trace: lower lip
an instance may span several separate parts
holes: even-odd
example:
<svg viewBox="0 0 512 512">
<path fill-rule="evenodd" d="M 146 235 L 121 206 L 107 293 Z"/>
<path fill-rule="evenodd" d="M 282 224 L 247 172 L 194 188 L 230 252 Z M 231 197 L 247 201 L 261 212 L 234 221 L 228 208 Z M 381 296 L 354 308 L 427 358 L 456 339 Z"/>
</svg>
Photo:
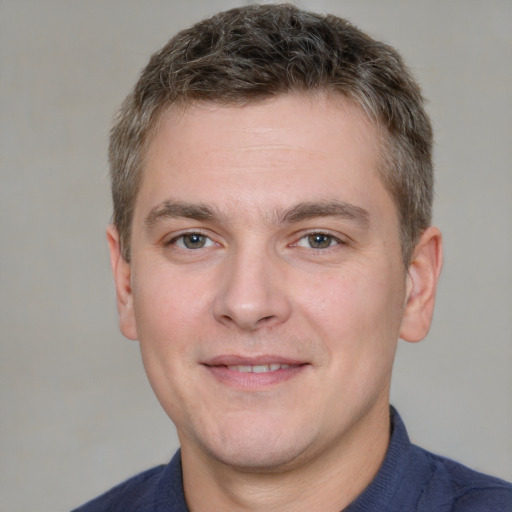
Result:
<svg viewBox="0 0 512 512">
<path fill-rule="evenodd" d="M 280 384 L 296 377 L 305 370 L 308 365 L 304 364 L 282 369 L 261 373 L 245 372 L 241 372 L 229 369 L 227 366 L 219 365 L 213 366 L 203 365 L 219 382 L 243 389 L 250 390 L 255 390 Z"/>
</svg>

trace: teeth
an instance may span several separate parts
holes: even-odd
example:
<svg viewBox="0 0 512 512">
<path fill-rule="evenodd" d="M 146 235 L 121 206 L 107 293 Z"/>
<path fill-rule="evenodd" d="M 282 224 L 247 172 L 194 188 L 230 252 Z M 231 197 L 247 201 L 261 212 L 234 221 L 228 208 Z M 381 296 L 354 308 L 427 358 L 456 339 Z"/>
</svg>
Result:
<svg viewBox="0 0 512 512">
<path fill-rule="evenodd" d="M 290 364 L 285 364 L 271 363 L 273 364 L 261 365 L 237 365 L 227 366 L 230 370 L 239 372 L 244 373 L 264 373 L 272 371 L 277 371 L 277 370 L 290 368 Z"/>
</svg>

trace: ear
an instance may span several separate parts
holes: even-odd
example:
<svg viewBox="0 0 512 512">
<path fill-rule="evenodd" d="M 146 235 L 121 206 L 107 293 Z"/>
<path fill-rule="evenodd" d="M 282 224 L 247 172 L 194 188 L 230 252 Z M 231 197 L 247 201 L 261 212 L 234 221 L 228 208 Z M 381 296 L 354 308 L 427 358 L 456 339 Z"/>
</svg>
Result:
<svg viewBox="0 0 512 512">
<path fill-rule="evenodd" d="M 120 330 L 124 336 L 132 340 L 136 340 L 138 338 L 134 313 L 133 308 L 133 298 L 131 284 L 131 268 L 130 263 L 125 260 L 122 254 L 119 234 L 115 226 L 109 225 L 106 232 L 110 253 L 111 266 L 115 283 L 118 313 Z"/>
<path fill-rule="evenodd" d="M 421 341 L 428 333 L 432 321 L 437 285 L 441 270 L 443 257 L 442 248 L 442 235 L 437 227 L 429 227 L 422 234 L 414 250 L 407 274 L 406 285 L 406 296 L 405 309 L 400 330 L 400 337 L 405 340 L 411 342 Z"/>
</svg>

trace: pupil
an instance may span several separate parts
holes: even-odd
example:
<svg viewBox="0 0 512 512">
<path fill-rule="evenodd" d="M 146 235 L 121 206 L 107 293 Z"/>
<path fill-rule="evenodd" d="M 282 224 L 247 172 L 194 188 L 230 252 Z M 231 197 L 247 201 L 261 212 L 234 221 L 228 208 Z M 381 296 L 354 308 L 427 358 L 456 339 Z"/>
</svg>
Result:
<svg viewBox="0 0 512 512">
<path fill-rule="evenodd" d="M 331 240 L 329 236 L 327 235 L 319 234 L 309 235 L 309 241 L 310 245 L 314 248 L 326 248 L 330 246 L 330 242 Z"/>
</svg>

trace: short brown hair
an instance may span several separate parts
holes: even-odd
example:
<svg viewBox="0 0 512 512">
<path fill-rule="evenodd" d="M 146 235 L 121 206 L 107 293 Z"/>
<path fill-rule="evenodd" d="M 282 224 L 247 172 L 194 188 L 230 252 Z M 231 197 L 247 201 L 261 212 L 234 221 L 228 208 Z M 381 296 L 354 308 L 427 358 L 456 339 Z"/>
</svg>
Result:
<svg viewBox="0 0 512 512">
<path fill-rule="evenodd" d="M 124 100 L 111 131 L 109 156 L 114 210 L 114 222 L 120 236 L 123 257 L 129 262 L 131 225 L 136 198 L 141 184 L 146 151 L 162 112 L 172 105 L 187 105 L 196 102 L 212 102 L 220 104 L 244 104 L 295 91 L 322 91 L 339 94 L 357 103 L 384 134 L 382 179 L 397 207 L 401 229 L 401 239 L 404 262 L 408 264 L 419 235 L 430 224 L 433 194 L 432 133 L 430 122 L 424 110 L 420 89 L 397 52 L 389 46 L 373 39 L 343 19 L 330 15 L 321 15 L 301 10 L 290 4 L 255 5 L 232 9 L 209 18 L 177 34 L 158 52 L 153 55 L 131 94 Z"/>
</svg>

